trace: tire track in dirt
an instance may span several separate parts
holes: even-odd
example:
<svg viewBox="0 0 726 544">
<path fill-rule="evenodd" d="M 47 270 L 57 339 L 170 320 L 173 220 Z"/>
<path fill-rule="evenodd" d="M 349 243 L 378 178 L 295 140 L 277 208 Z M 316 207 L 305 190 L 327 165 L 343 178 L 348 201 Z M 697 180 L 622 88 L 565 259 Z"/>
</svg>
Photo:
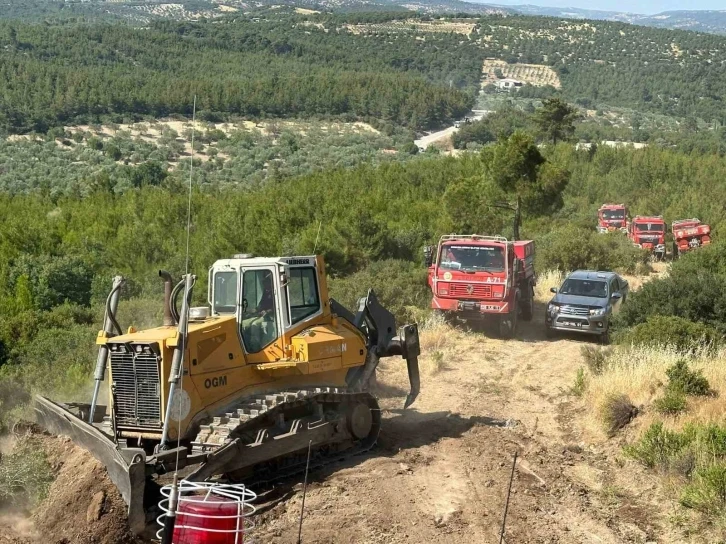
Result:
<svg viewBox="0 0 726 544">
<path fill-rule="evenodd" d="M 539 315 L 533 323 L 524 324 L 517 340 L 504 341 L 476 333 L 463 334 L 454 359 L 447 360 L 440 371 L 423 377 L 421 395 L 412 410 L 400 410 L 406 387 L 405 365 L 390 360 L 382 364 L 379 379 L 384 422 L 378 448 L 371 453 L 317 472 L 308 494 L 303 534 L 305 542 L 386 543 L 412 542 L 481 543 L 497 542 L 513 452 L 518 449 L 521 457 L 515 477 L 506 534 L 509 543 L 604 543 L 645 542 L 655 533 L 664 533 L 657 515 L 637 492 L 614 499 L 602 490 L 619 470 L 610 456 L 583 443 L 579 418 L 583 409 L 568 392 L 578 368 L 583 364 L 580 352 L 583 340 L 567 338 L 545 340 Z M 258 534 L 262 541 L 283 544 L 296 542 L 301 485 L 291 484 L 292 499 L 277 504 L 259 519 Z M 658 542 L 681 542 L 667 539 Z"/>
</svg>

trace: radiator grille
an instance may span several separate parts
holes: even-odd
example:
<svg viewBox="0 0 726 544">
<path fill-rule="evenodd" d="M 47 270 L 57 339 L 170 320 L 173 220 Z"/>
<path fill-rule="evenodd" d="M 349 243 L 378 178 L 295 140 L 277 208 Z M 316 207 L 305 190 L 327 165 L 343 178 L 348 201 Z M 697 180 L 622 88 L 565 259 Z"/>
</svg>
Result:
<svg viewBox="0 0 726 544">
<path fill-rule="evenodd" d="M 574 315 L 578 315 L 589 316 L 589 308 L 584 307 L 570 306 L 563 306 L 560 311 L 561 314 Z"/>
<path fill-rule="evenodd" d="M 487 284 L 480 284 L 452 283 L 449 290 L 451 296 L 491 298 L 492 294 L 492 286 Z"/>
<path fill-rule="evenodd" d="M 119 350 L 110 352 L 114 399 L 114 409 L 117 425 L 123 425 L 157 428 L 161 427 L 160 387 L 159 362 L 156 354 L 151 349 L 151 353 L 137 353 L 133 351 L 135 344 L 131 350 L 120 351 L 127 346 L 119 346 Z"/>
</svg>

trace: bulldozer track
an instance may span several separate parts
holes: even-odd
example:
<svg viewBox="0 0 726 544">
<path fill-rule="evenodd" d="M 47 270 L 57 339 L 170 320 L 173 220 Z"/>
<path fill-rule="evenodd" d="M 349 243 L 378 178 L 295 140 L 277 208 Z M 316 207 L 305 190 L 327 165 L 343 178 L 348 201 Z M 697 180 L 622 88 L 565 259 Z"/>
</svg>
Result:
<svg viewBox="0 0 726 544">
<path fill-rule="evenodd" d="M 333 411 L 340 416 L 346 414 L 346 408 L 362 402 L 369 406 L 373 419 L 370 431 L 364 438 L 352 441 L 336 441 L 314 444 L 311 452 L 310 469 L 315 470 L 332 463 L 370 450 L 376 444 L 381 424 L 380 408 L 374 396 L 369 393 L 353 391 L 343 388 L 324 387 L 320 388 L 287 391 L 244 399 L 222 415 L 216 417 L 208 424 L 202 425 L 196 437 L 192 442 L 192 450 L 196 453 L 208 453 L 216 451 L 235 438 L 242 439 L 246 446 L 260 439 L 262 433 L 278 422 L 286 421 L 288 416 L 304 410 L 313 411 L 317 409 L 320 414 Z M 307 447 L 306 449 L 264 461 L 256 465 L 252 476 L 243 478 L 248 485 L 259 485 L 270 484 L 303 473 L 307 464 Z M 308 429 L 301 433 L 310 433 Z"/>
</svg>

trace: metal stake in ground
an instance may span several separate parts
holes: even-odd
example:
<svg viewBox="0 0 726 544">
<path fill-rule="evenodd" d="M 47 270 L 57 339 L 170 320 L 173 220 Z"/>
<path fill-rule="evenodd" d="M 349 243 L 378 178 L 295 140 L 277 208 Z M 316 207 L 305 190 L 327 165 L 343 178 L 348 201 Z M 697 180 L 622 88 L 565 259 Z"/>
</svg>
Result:
<svg viewBox="0 0 726 544">
<path fill-rule="evenodd" d="M 173 535 L 175 526 L 179 494 L 178 489 L 178 477 L 175 472 L 173 480 L 168 506 L 169 506 L 169 510 L 165 517 L 161 539 L 161 544 L 172 544 Z"/>
<path fill-rule="evenodd" d="M 506 527 L 506 521 L 508 512 L 508 508 L 510 500 L 511 490 L 514 476 L 518 454 L 518 450 L 515 450 L 508 488 L 501 529 L 500 533 L 500 537 L 499 544 L 502 544 L 504 541 L 504 535 Z"/>
<path fill-rule="evenodd" d="M 298 544 L 302 544 L 302 540 L 301 536 L 304 513 L 307 484 L 311 453 L 312 440 L 310 440 L 308 450 L 304 481 L 303 493 L 301 509 L 299 524 Z"/>
</svg>

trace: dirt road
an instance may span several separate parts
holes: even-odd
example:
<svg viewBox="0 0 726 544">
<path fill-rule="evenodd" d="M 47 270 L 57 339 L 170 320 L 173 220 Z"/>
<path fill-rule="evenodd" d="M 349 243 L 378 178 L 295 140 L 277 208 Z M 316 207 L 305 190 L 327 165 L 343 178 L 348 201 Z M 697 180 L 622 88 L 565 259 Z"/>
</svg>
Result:
<svg viewBox="0 0 726 544">
<path fill-rule="evenodd" d="M 581 361 L 580 348 L 588 341 L 576 338 L 546 340 L 541 332 L 541 311 L 532 324 L 524 324 L 517 340 L 506 342 L 477 333 L 453 331 L 438 340 L 442 356 L 434 363 L 425 360 L 422 393 L 413 409 L 401 411 L 406 384 L 404 365 L 388 361 L 378 374 L 385 421 L 377 450 L 313 474 L 307 497 L 302 541 L 312 543 L 402 543 L 406 542 L 497 543 L 514 451 L 519 452 L 507 523 L 505 543 L 562 543 L 689 542 L 681 535 L 673 534 L 666 517 L 670 507 L 653 478 L 637 465 L 622 458 L 619 444 L 596 438 L 583 422 L 587 421 L 579 400 L 568 392 Z M 260 542 L 296 543 L 302 488 L 299 482 L 277 489 L 278 500 L 263 506 L 256 532 Z"/>
<path fill-rule="evenodd" d="M 454 134 L 459 129 L 453 125 L 444 129 L 424 135 L 419 139 L 413 141 L 420 148 L 426 149 L 430 145 L 445 140 Z M 472 110 L 472 111 L 469 117 L 472 121 L 476 121 L 482 119 L 483 117 L 491 112 L 487 110 Z"/>
</svg>

